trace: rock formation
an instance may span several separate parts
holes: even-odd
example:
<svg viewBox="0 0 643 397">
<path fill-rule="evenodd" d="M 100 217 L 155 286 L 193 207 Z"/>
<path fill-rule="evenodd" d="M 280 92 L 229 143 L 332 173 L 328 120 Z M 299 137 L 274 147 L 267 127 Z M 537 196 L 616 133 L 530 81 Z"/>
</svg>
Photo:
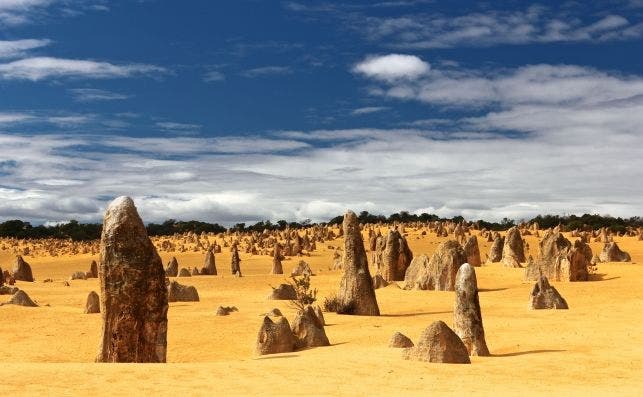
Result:
<svg viewBox="0 0 643 397">
<path fill-rule="evenodd" d="M 414 344 L 411 340 L 410 338 L 399 332 L 395 332 L 391 337 L 389 341 L 388 347 L 395 348 L 409 348 L 414 346 Z"/>
<path fill-rule="evenodd" d="M 293 300 L 297 299 L 297 294 L 293 286 L 289 284 L 281 284 L 275 288 L 273 286 L 273 290 L 267 299 L 272 300 Z"/>
<path fill-rule="evenodd" d="M 272 266 L 272 269 L 270 274 L 283 274 L 283 268 L 281 260 L 282 259 L 281 246 L 279 243 L 275 242 L 274 247 Z"/>
<path fill-rule="evenodd" d="M 241 276 L 240 263 L 240 258 L 238 252 L 237 246 L 236 244 L 232 246 L 231 259 L 231 272 L 232 274 L 240 277 Z"/>
<path fill-rule="evenodd" d="M 423 331 L 416 346 L 404 350 L 403 359 L 422 361 L 437 363 L 454 363 L 469 364 L 470 360 L 467 349 L 456 333 L 452 330 L 442 321 L 436 321 Z"/>
<path fill-rule="evenodd" d="M 14 265 L 12 269 L 12 275 L 15 280 L 20 281 L 32 282 L 34 281 L 31 268 L 27 262 L 23 260 L 22 256 L 18 255 L 15 260 Z"/>
<path fill-rule="evenodd" d="M 207 250 L 206 254 L 205 255 L 204 263 L 201 274 L 204 275 L 217 275 L 217 271 L 215 257 L 213 251 L 214 250 Z"/>
<path fill-rule="evenodd" d="M 38 305 L 34 302 L 31 299 L 27 294 L 27 293 L 21 290 L 19 290 L 14 293 L 10 299 L 10 300 L 3 304 L 10 304 L 28 307 L 37 307 Z"/>
<path fill-rule="evenodd" d="M 519 229 L 515 226 L 508 230 L 506 236 L 502 254 L 502 261 L 505 266 L 510 267 L 521 267 L 521 263 L 526 261 L 524 250 L 524 244 Z"/>
<path fill-rule="evenodd" d="M 530 301 L 530 309 L 568 309 L 567 303 L 554 287 L 549 284 L 547 277 L 541 276 L 531 292 Z"/>
<path fill-rule="evenodd" d="M 216 311 L 215 314 L 217 316 L 228 316 L 231 312 L 235 312 L 239 310 L 234 306 L 229 306 L 223 307 L 225 306 L 219 306 Z"/>
<path fill-rule="evenodd" d="M 179 284 L 177 281 L 171 281 L 168 286 L 168 302 L 199 302 L 199 297 L 198 292 L 194 286 L 187 286 Z"/>
<path fill-rule="evenodd" d="M 382 276 L 387 282 L 404 280 L 405 273 L 413 258 L 413 254 L 409 248 L 406 239 L 396 230 L 391 230 L 386 237 L 384 251 L 382 257 L 382 265 L 380 271 Z"/>
<path fill-rule="evenodd" d="M 602 251 L 599 256 L 601 262 L 627 262 L 631 261 L 631 257 L 627 252 L 621 251 L 616 242 L 612 242 L 610 243 L 605 243 Z"/>
<path fill-rule="evenodd" d="M 270 317 L 265 316 L 258 334 L 255 351 L 259 355 L 274 354 L 294 351 L 296 339 L 286 318 L 282 316 L 276 317 L 274 322 Z"/>
<path fill-rule="evenodd" d="M 177 259 L 174 257 L 172 257 L 165 270 L 166 276 L 171 277 L 177 277 L 179 267 Z"/>
<path fill-rule="evenodd" d="M 418 274 L 416 278 L 412 283 L 405 286 L 405 290 L 413 288 L 424 290 L 454 291 L 455 287 L 455 280 L 457 272 L 461 265 L 465 263 L 467 258 L 463 248 L 456 240 L 447 240 L 439 245 L 429 261 L 428 266 L 424 267 Z"/>
<path fill-rule="evenodd" d="M 488 255 L 488 262 L 498 262 L 502 260 L 502 254 L 505 241 L 504 237 L 497 234 L 494 239 Z"/>
<path fill-rule="evenodd" d="M 100 300 L 99 296 L 95 291 L 91 291 L 88 295 L 87 299 L 84 313 L 87 314 L 91 314 L 100 313 Z"/>
<path fill-rule="evenodd" d="M 167 337 L 167 313 L 168 307 L 164 268 L 161 259 L 147 234 L 143 222 L 139 216 L 133 201 L 128 197 L 118 197 L 108 207 L 104 218 L 100 246 L 100 265 L 99 269 L 101 292 L 102 335 L 97 362 L 114 362 L 161 363 L 166 361 Z"/>
<path fill-rule="evenodd" d="M 543 234 L 543 238 L 539 243 L 539 254 L 536 260 L 530 260 L 525 271 L 525 279 L 531 281 L 537 280 L 542 276 L 557 281 L 587 281 L 589 276 L 588 269 L 592 256 L 591 248 L 579 239 L 573 245 L 559 232 L 549 229 Z"/>
<path fill-rule="evenodd" d="M 325 332 L 323 323 L 318 318 L 312 306 L 308 305 L 303 310 L 297 313 L 292 325 L 292 331 L 296 339 L 296 349 L 322 346 L 329 346 L 330 343 Z"/>
<path fill-rule="evenodd" d="M 88 273 L 92 276 L 87 278 L 97 278 L 98 276 L 98 265 L 95 260 L 92 260 L 91 264 L 90 265 L 90 269 Z"/>
<path fill-rule="evenodd" d="M 343 264 L 344 272 L 340 282 L 339 290 L 337 296 L 340 308 L 337 313 L 344 314 L 366 315 L 379 316 L 380 313 L 368 266 L 367 258 L 363 242 L 357 217 L 354 212 L 348 211 L 344 216 L 343 224 L 344 244 L 344 262 Z"/>
<path fill-rule="evenodd" d="M 454 312 L 454 331 L 460 338 L 469 352 L 469 355 L 482 356 L 489 356 L 490 354 L 486 344 L 482 318 L 479 301 L 477 284 L 477 280 L 474 267 L 467 263 L 464 263 L 457 272 L 455 289 L 456 297 Z"/>
<path fill-rule="evenodd" d="M 463 248 L 467 257 L 467 262 L 472 266 L 478 267 L 481 266 L 481 260 L 479 248 L 477 238 L 475 235 L 471 235 L 467 240 Z"/>
<path fill-rule="evenodd" d="M 291 272 L 291 276 L 303 276 L 305 275 L 312 276 L 314 275 L 309 265 L 309 264 L 302 260 L 300 260 L 297 265 Z"/>
</svg>

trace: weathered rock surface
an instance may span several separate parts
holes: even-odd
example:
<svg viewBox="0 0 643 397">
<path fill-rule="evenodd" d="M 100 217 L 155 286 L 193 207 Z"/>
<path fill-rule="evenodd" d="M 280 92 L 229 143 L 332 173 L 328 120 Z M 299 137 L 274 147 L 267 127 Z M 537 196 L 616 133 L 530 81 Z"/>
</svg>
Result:
<svg viewBox="0 0 643 397">
<path fill-rule="evenodd" d="M 536 260 L 530 260 L 525 271 L 525 279 L 531 281 L 537 281 L 542 275 L 554 281 L 587 281 L 589 276 L 588 268 L 591 264 L 592 252 L 590 247 L 579 239 L 573 245 L 559 232 L 550 229 L 545 232 L 542 239 L 539 243 L 539 254 Z"/>
<path fill-rule="evenodd" d="M 98 278 L 98 265 L 95 260 L 92 260 L 91 264 L 90 265 L 90 269 L 88 273 L 91 274 L 91 277 L 88 276 L 88 278 Z"/>
<path fill-rule="evenodd" d="M 0 295 L 12 295 L 19 291 L 19 289 L 20 288 L 7 285 L 5 285 L 0 287 Z"/>
<path fill-rule="evenodd" d="M 91 291 L 88 295 L 87 299 L 84 313 L 87 314 L 91 314 L 100 313 L 100 298 L 98 294 L 94 291 Z"/>
<path fill-rule="evenodd" d="M 389 283 L 379 274 L 377 274 L 373 276 L 373 288 L 376 289 L 383 288 L 389 285 Z"/>
<path fill-rule="evenodd" d="M 631 261 L 631 257 L 627 252 L 621 251 L 616 242 L 609 243 L 605 243 L 605 244 L 599 256 L 600 260 L 603 262 L 627 262 Z"/>
<path fill-rule="evenodd" d="M 309 264 L 302 260 L 300 260 L 297 265 L 298 266 L 295 266 L 291 272 L 291 276 L 303 276 L 305 275 L 312 276 L 314 275 L 309 265 Z"/>
<path fill-rule="evenodd" d="M 463 248 L 467 257 L 467 262 L 472 266 L 478 267 L 481 266 L 481 260 L 479 248 L 477 238 L 475 235 L 471 235 L 467 240 Z"/>
<path fill-rule="evenodd" d="M 409 248 L 406 239 L 396 230 L 390 230 L 386 238 L 382 259 L 382 265 L 380 271 L 383 278 L 388 282 L 404 280 L 405 274 L 413 258 L 413 254 Z"/>
<path fill-rule="evenodd" d="M 229 306 L 223 307 L 225 306 L 219 306 L 216 311 L 215 314 L 217 316 L 228 316 L 230 313 L 238 311 L 238 309 L 234 306 Z"/>
<path fill-rule="evenodd" d="M 240 260 L 241 262 L 236 244 L 232 246 L 231 259 L 231 273 L 237 277 L 241 277 Z"/>
<path fill-rule="evenodd" d="M 475 356 L 489 356 L 490 354 L 486 343 L 484 330 L 478 295 L 477 280 L 474 267 L 466 263 L 459 268 L 456 278 L 456 283 L 455 292 L 456 296 L 454 312 L 454 331 L 461 339 L 470 355 Z"/>
<path fill-rule="evenodd" d="M 323 323 L 318 318 L 312 306 L 307 305 L 303 311 L 299 311 L 296 315 L 292 325 L 292 331 L 296 339 L 296 348 L 300 349 L 305 348 L 321 346 L 329 346 L 330 343 L 325 332 Z"/>
<path fill-rule="evenodd" d="M 178 272 L 179 266 L 177 259 L 173 256 L 172 258 L 165 269 L 166 276 L 171 277 L 176 277 L 178 276 Z"/>
<path fill-rule="evenodd" d="M 296 339 L 286 318 L 282 316 L 276 317 L 274 322 L 270 317 L 265 316 L 258 334 L 255 351 L 259 355 L 273 354 L 290 352 L 294 351 Z"/>
<path fill-rule="evenodd" d="M 281 246 L 279 243 L 275 242 L 274 247 L 273 254 L 273 258 L 271 274 L 283 274 L 283 268 L 281 260 L 282 259 Z"/>
<path fill-rule="evenodd" d="M 275 288 L 273 286 L 273 290 L 267 299 L 272 300 L 296 300 L 297 296 L 296 292 L 293 286 L 289 284 L 282 283 L 282 284 Z"/>
<path fill-rule="evenodd" d="M 101 342 L 96 362 L 117 362 L 160 363 L 166 361 L 167 338 L 167 315 L 168 305 L 165 273 L 161 259 L 147 234 L 143 222 L 139 216 L 133 201 L 128 197 L 119 197 L 108 206 L 104 219 L 100 245 L 100 259 L 99 277 L 101 289 L 101 313 L 103 321 Z"/>
<path fill-rule="evenodd" d="M 502 260 L 502 254 L 505 241 L 504 236 L 496 235 L 494 239 L 488 255 L 488 262 L 498 262 Z"/>
<path fill-rule="evenodd" d="M 437 363 L 454 363 L 469 364 L 470 360 L 467 349 L 456 333 L 452 330 L 442 321 L 436 321 L 423 331 L 416 346 L 404 350 L 403 358 L 409 360 L 413 360 Z"/>
<path fill-rule="evenodd" d="M 212 250 L 208 250 L 205 256 L 203 268 L 202 275 L 217 275 L 217 272 L 215 256 Z"/>
<path fill-rule="evenodd" d="M 409 348 L 414 346 L 414 344 L 411 340 L 410 338 L 399 332 L 395 332 L 391 337 L 389 341 L 388 347 L 395 348 Z"/>
<path fill-rule="evenodd" d="M 85 272 L 81 271 L 77 271 L 71 274 L 73 275 L 70 276 L 70 280 L 86 280 L 87 278 L 87 276 Z"/>
<path fill-rule="evenodd" d="M 538 282 L 535 285 L 531 293 L 530 300 L 530 309 L 568 309 L 567 303 L 554 287 L 550 285 L 547 278 L 543 276 L 539 278 Z"/>
<path fill-rule="evenodd" d="M 12 296 L 9 301 L 8 301 L 3 304 L 9 304 L 22 306 L 27 307 L 37 307 L 38 305 L 30 298 L 26 292 L 22 290 L 17 290 Z"/>
<path fill-rule="evenodd" d="M 199 302 L 199 297 L 197 289 L 193 286 L 180 285 L 177 281 L 171 281 L 168 287 L 168 302 Z"/>
<path fill-rule="evenodd" d="M 348 211 L 344 216 L 343 224 L 344 244 L 344 261 L 343 263 L 344 273 L 340 281 L 339 289 L 337 296 L 340 307 L 337 313 L 344 314 L 379 316 L 380 313 L 368 266 L 367 258 L 363 242 L 357 217 L 354 212 Z"/>
<path fill-rule="evenodd" d="M 518 227 L 514 226 L 508 230 L 506 236 L 502 254 L 502 261 L 505 266 L 512 267 L 521 267 L 521 263 L 526 261 L 524 250 L 524 243 Z"/>
<path fill-rule="evenodd" d="M 405 286 L 405 289 L 437 290 L 442 291 L 453 291 L 455 288 L 455 280 L 457 272 L 461 265 L 465 263 L 467 258 L 463 248 L 456 240 L 449 240 L 440 244 L 432 256 L 427 266 L 422 269 L 412 283 Z"/>
<path fill-rule="evenodd" d="M 32 282 L 34 281 L 31 266 L 21 257 L 23 256 L 18 255 L 14 263 L 12 270 L 12 275 L 15 280 L 21 281 Z"/>
</svg>

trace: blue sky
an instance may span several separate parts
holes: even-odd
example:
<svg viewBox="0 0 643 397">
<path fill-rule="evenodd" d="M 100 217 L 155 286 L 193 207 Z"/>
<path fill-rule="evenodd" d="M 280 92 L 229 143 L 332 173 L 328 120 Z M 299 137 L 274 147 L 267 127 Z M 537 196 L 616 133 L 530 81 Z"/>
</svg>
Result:
<svg viewBox="0 0 643 397">
<path fill-rule="evenodd" d="M 468 2 L 406 0 L 372 1 L 200 1 L 0 0 L 0 220 L 19 218 L 39 223 L 69 220 L 99 221 L 109 199 L 124 194 L 133 196 L 145 220 L 196 219 L 226 223 L 267 219 L 326 220 L 348 209 L 387 214 L 403 210 L 477 219 L 526 218 L 540 213 L 597 213 L 625 216 L 642 215 L 643 186 L 643 2 L 636 0 L 585 2 Z"/>
</svg>

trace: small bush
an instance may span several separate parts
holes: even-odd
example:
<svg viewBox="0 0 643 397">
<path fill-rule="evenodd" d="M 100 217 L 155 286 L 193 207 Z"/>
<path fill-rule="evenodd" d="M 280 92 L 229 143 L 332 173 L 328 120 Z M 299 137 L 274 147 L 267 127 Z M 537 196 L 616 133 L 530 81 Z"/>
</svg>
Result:
<svg viewBox="0 0 643 397">
<path fill-rule="evenodd" d="M 324 311 L 329 312 L 335 312 L 335 313 L 339 310 L 340 306 L 339 300 L 335 294 L 329 296 L 324 298 L 323 304 L 322 304 Z"/>
<path fill-rule="evenodd" d="M 317 289 L 311 290 L 310 285 L 310 275 L 306 274 L 301 277 L 291 276 L 292 283 L 288 282 L 295 290 L 297 298 L 290 303 L 298 310 L 303 311 L 306 305 L 310 305 L 316 301 Z"/>
<path fill-rule="evenodd" d="M 340 314 L 354 314 L 354 305 L 352 304 L 345 305 L 341 303 L 337 296 L 334 294 L 324 298 L 323 304 L 323 310 L 327 312 L 334 312 Z"/>
</svg>

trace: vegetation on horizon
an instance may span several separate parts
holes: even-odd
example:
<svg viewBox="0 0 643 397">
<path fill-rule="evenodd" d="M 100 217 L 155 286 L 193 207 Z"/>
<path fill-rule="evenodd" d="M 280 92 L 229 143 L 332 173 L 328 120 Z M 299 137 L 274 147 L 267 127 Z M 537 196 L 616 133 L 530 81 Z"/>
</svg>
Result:
<svg viewBox="0 0 643 397">
<path fill-rule="evenodd" d="M 100 238 L 102 225 L 97 223 L 80 223 L 75 220 L 55 225 L 42 225 L 34 226 L 30 223 L 19 220 L 8 220 L 0 223 L 0 237 L 7 237 L 24 239 L 52 238 L 79 241 L 94 240 Z M 282 220 L 273 223 L 267 219 L 248 226 L 244 223 L 238 223 L 231 227 L 227 228 L 216 223 L 210 223 L 193 220 L 189 221 L 180 221 L 169 219 L 160 224 L 150 223 L 146 226 L 149 236 L 165 236 L 190 232 L 199 233 L 223 233 L 227 231 L 240 232 L 261 232 L 265 230 L 283 230 L 287 228 L 296 229 L 317 225 L 309 219 L 299 222 L 289 222 Z M 585 214 L 581 216 L 573 215 L 539 215 L 527 221 L 520 221 L 530 223 L 537 222 L 542 229 L 561 225 L 563 229 L 568 231 L 577 229 L 594 230 L 605 227 L 614 232 L 623 232 L 628 227 L 643 227 L 643 217 L 637 216 L 628 218 L 614 217 L 607 215 Z M 442 218 L 434 214 L 412 214 L 407 211 L 402 211 L 388 216 L 371 214 L 367 211 L 362 211 L 358 216 L 360 223 L 380 223 L 446 221 L 461 222 L 465 220 L 462 216 L 456 216 L 452 218 Z M 505 230 L 517 224 L 515 220 L 505 218 L 499 222 L 490 222 L 482 220 L 472 221 L 489 230 Z M 327 223 L 320 224 L 340 225 L 344 219 L 341 215 L 332 219 Z"/>
</svg>

